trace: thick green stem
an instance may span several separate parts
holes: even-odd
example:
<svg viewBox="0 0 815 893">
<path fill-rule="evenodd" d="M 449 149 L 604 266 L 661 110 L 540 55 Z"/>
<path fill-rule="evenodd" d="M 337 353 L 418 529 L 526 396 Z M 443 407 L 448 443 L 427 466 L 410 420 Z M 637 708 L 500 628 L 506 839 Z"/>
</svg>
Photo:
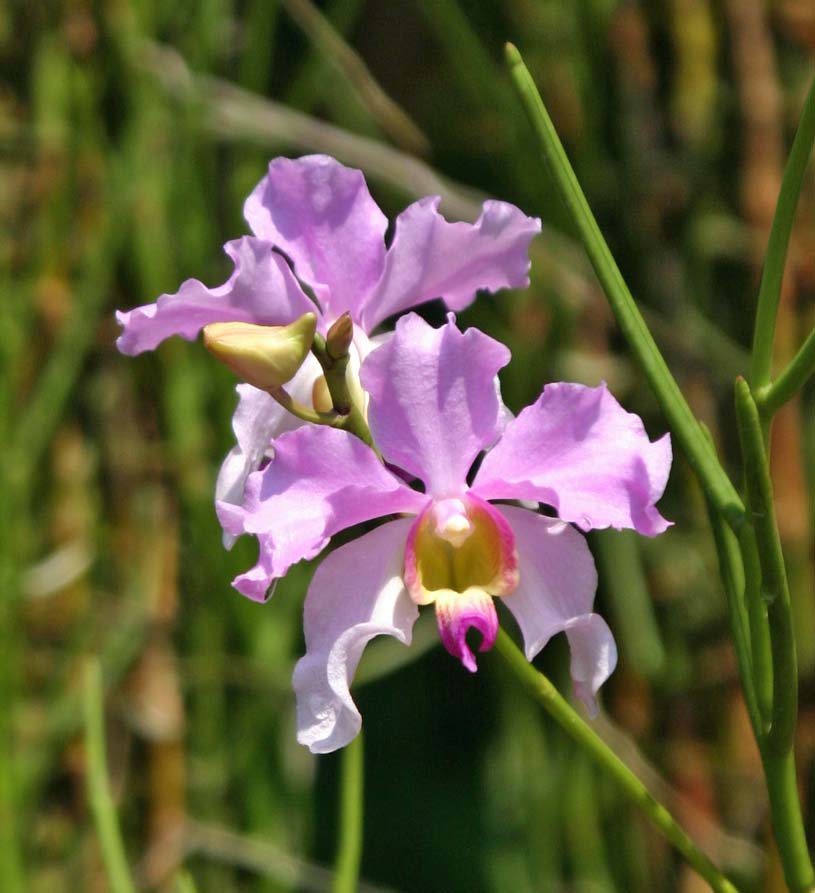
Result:
<svg viewBox="0 0 815 893">
<path fill-rule="evenodd" d="M 772 418 L 776 412 L 800 390 L 806 382 L 815 372 L 815 329 L 809 335 L 795 356 L 775 381 L 758 390 L 755 394 L 757 404 L 763 419 L 767 420 Z"/>
<path fill-rule="evenodd" d="M 507 56 L 513 81 L 538 140 L 553 179 L 575 225 L 621 330 L 658 400 L 675 436 L 700 480 L 711 502 L 733 527 L 738 527 L 743 520 L 744 508 L 740 497 L 718 460 L 666 364 L 639 311 L 593 215 L 533 80 L 516 48 L 508 43 Z"/>
<path fill-rule="evenodd" d="M 805 172 L 815 141 L 815 81 L 813 81 L 805 101 L 801 117 L 784 174 L 768 243 L 758 300 L 755 322 L 750 379 L 753 389 L 758 390 L 769 384 L 772 368 L 773 345 L 784 270 L 795 211 Z"/>
<path fill-rule="evenodd" d="M 364 797 L 364 749 L 361 731 L 342 751 L 339 836 L 335 871 L 332 889 L 333 893 L 355 893 L 358 889 L 358 881 L 362 850 L 363 813 Z"/>
<path fill-rule="evenodd" d="M 506 632 L 499 630 L 496 647 L 514 674 L 535 699 L 550 715 L 619 787 L 626 797 L 646 815 L 666 838 L 717 893 L 736 893 L 736 888 L 699 848 L 678 824 L 666 807 L 659 803 L 636 776 L 577 713 L 561 695 L 550 681 L 530 664 Z"/>
<path fill-rule="evenodd" d="M 95 658 L 89 659 L 85 669 L 84 704 L 87 793 L 108 879 L 112 893 L 136 893 L 130 874 L 114 804 L 108 781 L 104 721 L 104 702 L 99 661 Z"/>
</svg>

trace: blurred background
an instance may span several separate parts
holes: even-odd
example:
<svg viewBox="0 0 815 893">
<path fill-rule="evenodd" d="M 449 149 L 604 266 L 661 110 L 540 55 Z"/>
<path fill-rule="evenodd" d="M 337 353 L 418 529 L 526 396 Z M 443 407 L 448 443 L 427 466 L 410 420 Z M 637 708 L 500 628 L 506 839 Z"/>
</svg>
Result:
<svg viewBox="0 0 815 893">
<path fill-rule="evenodd" d="M 626 349 L 551 187 L 501 60 L 504 40 L 516 42 L 533 72 L 601 225 L 675 375 L 727 458 L 733 456 L 732 380 L 745 370 L 758 277 L 786 154 L 813 68 L 815 5 L 809 0 L 501 0 L 330 0 L 177 0 L 9 0 L 0 6 L 0 588 L 0 889 L 7 893 L 109 891 L 85 790 L 91 764 L 83 735 L 83 678 L 89 659 L 102 667 L 109 773 L 129 863 L 139 889 L 206 893 L 328 890 L 336 833 L 338 757 L 315 758 L 295 743 L 290 672 L 302 651 L 301 600 L 313 567 L 298 566 L 263 607 L 231 591 L 230 578 L 255 561 L 253 541 L 224 552 L 212 504 L 216 470 L 230 443 L 235 381 L 197 345 L 176 340 L 134 360 L 116 353 L 114 310 L 147 303 L 191 276 L 216 285 L 229 274 L 221 243 L 245 232 L 241 204 L 273 156 L 326 152 L 366 173 L 372 192 L 391 218 L 416 197 L 439 192 L 448 218 L 475 219 L 483 196 L 506 199 L 544 220 L 527 291 L 483 297 L 459 318 L 509 343 L 515 359 L 502 376 L 505 400 L 517 411 L 549 380 L 606 381 L 656 438 L 666 425 Z M 415 648 L 376 641 L 363 659 L 355 692 L 367 730 L 363 890 L 426 893 L 458 891 L 694 891 L 706 888 L 507 676 L 498 657 L 484 654 L 473 677 L 438 647 L 432 614 L 420 621 Z M 596 727 L 744 890 L 781 891 L 758 760 L 740 695 L 703 498 L 680 456 L 661 508 L 676 526 L 653 542 L 610 531 L 589 537 L 602 577 L 597 603 L 618 637 L 621 658 Z M 811 389 L 777 418 L 773 458 L 777 502 L 793 590 L 803 685 L 798 750 L 809 830 L 815 834 L 815 637 L 813 546 L 815 507 L 815 392 Z M 791 353 L 815 323 L 815 175 L 810 167 L 791 248 L 779 326 L 778 361 Z M 567 648 L 555 641 L 540 665 L 566 690 Z M 441 306 L 428 305 L 427 318 L 441 321 Z"/>
</svg>

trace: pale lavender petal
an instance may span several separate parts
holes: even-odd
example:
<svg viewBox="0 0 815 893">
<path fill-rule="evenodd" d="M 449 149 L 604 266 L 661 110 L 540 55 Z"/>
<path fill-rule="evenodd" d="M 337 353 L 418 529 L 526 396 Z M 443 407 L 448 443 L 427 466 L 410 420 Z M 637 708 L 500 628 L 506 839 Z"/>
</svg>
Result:
<svg viewBox="0 0 815 893">
<path fill-rule="evenodd" d="M 270 163 L 268 172 L 251 194 L 244 205 L 244 216 L 256 235 L 273 243 L 291 258 L 298 276 L 312 287 L 329 315 L 335 318 L 347 309 L 358 322 L 362 302 L 380 277 L 385 257 L 384 236 L 388 222 L 369 194 L 362 172 L 347 168 L 328 156 L 313 155 L 297 159 L 277 158 Z"/>
<path fill-rule="evenodd" d="M 496 291 L 508 287 L 527 287 L 529 266 L 528 250 L 531 240 L 541 229 L 540 219 L 528 217 L 513 205 L 498 201 L 486 201 L 476 223 L 448 222 L 438 212 L 439 197 L 429 197 L 417 201 L 400 214 L 396 221 L 393 241 L 387 252 L 382 277 L 373 293 L 366 299 L 362 313 L 364 326 L 369 331 L 387 317 L 440 296 L 452 310 L 463 309 L 473 301 L 478 290 Z"/>
<path fill-rule="evenodd" d="M 617 653 L 613 638 L 604 620 L 591 612 L 597 584 L 597 575 L 593 559 L 583 536 L 568 524 L 513 506 L 498 506 L 513 528 L 520 561 L 519 583 L 516 590 L 502 599 L 514 616 L 521 630 L 526 658 L 531 661 L 554 635 L 565 630 L 572 654 L 571 670 L 576 696 L 585 702 L 591 714 L 596 710 L 594 695 L 616 666 Z"/>
<path fill-rule="evenodd" d="M 462 334 L 452 320 L 436 330 L 413 313 L 398 320 L 394 336 L 383 345 L 370 353 L 361 370 L 362 385 L 370 396 L 368 416 L 375 442 L 388 461 L 425 482 L 428 493 L 438 498 L 460 495 L 466 487 L 466 475 L 479 452 L 496 441 L 503 418 L 495 383 L 496 374 L 511 358 L 505 346 L 472 328 Z"/>
<path fill-rule="evenodd" d="M 572 383 L 548 384 L 538 400 L 507 425 L 500 441 L 485 457 L 472 489 L 485 499 L 504 498 L 535 500 L 554 506 L 560 518 L 574 523 L 584 530 L 609 527 L 632 528 L 645 535 L 654 536 L 670 526 L 655 507 L 667 483 L 672 457 L 669 434 L 651 443 L 639 416 L 625 411 L 603 384 L 595 389 Z"/>
<path fill-rule="evenodd" d="M 275 439 L 273 457 L 266 469 L 251 474 L 246 482 L 244 506 L 236 506 L 223 502 L 217 504 L 219 519 L 226 532 L 235 536 L 245 533 L 257 536 L 260 548 L 258 564 L 232 583 L 241 593 L 255 600 L 263 600 L 272 581 L 284 575 L 291 565 L 301 560 L 315 557 L 337 532 L 360 522 L 399 512 L 417 513 L 427 504 L 427 497 L 411 489 L 385 468 L 371 449 L 347 432 L 320 426 L 304 426 Z"/>
<path fill-rule="evenodd" d="M 216 483 L 214 500 L 239 505 L 243 502 L 245 484 L 249 474 L 258 469 L 263 461 L 271 455 L 272 442 L 275 437 L 301 426 L 303 422 L 287 411 L 267 393 L 247 384 L 239 384 L 236 389 L 240 398 L 233 416 L 232 426 L 237 442 L 223 462 Z M 307 406 L 311 406 L 314 381 L 323 373 L 315 357 L 309 355 L 300 370 L 286 386 L 288 393 L 297 401 Z M 236 539 L 233 535 L 225 532 L 223 536 L 225 547 L 230 549 Z"/>
<path fill-rule="evenodd" d="M 234 262 L 235 268 L 228 280 L 222 285 L 210 289 L 195 279 L 186 280 L 175 294 L 164 294 L 153 304 L 142 306 L 126 312 L 117 311 L 117 320 L 124 330 L 116 342 L 121 353 L 132 355 L 153 349 L 166 338 L 176 334 L 191 341 L 205 325 L 215 322 L 234 321 L 270 325 L 286 324 L 315 309 L 313 302 L 304 294 L 283 258 L 274 252 L 268 242 L 247 236 L 225 244 L 224 250 Z"/>
<path fill-rule="evenodd" d="M 390 635 L 409 646 L 418 610 L 408 595 L 402 580 L 405 540 L 411 523 L 411 519 L 400 519 L 383 525 L 331 553 L 317 569 L 305 599 L 304 622 L 306 653 L 296 664 L 293 681 L 297 702 L 297 739 L 315 753 L 328 753 L 346 745 L 359 733 L 361 717 L 351 697 L 349 687 L 366 643 L 377 635 Z"/>
</svg>

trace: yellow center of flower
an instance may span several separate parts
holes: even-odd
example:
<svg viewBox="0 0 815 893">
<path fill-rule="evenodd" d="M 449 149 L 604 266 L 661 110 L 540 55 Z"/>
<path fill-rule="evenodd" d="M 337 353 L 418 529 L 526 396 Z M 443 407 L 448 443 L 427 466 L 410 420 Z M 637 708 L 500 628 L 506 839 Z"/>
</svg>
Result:
<svg viewBox="0 0 815 893">
<path fill-rule="evenodd" d="M 471 589 L 478 589 L 489 595 L 506 595 L 517 586 L 517 557 L 509 528 L 499 524 L 489 509 L 472 500 L 444 499 L 433 505 L 418 521 L 413 543 L 414 567 L 408 570 L 407 576 L 412 597 L 419 604 L 430 604 L 442 593 L 463 593 Z"/>
</svg>

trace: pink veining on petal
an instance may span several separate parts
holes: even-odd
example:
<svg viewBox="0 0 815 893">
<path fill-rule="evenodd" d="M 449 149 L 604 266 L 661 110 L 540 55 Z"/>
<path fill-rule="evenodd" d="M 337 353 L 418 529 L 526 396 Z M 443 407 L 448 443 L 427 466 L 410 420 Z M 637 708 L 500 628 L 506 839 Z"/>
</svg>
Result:
<svg viewBox="0 0 815 893">
<path fill-rule="evenodd" d="M 494 644 L 498 629 L 498 620 L 492 598 L 481 589 L 472 588 L 463 593 L 445 592 L 438 595 L 435 602 L 438 627 L 442 643 L 449 653 L 460 659 L 465 668 L 471 672 L 476 672 L 477 666 L 475 657 L 467 642 L 467 634 L 471 628 L 481 633 L 481 641 L 478 650 L 484 652 L 490 649 Z"/>
</svg>

